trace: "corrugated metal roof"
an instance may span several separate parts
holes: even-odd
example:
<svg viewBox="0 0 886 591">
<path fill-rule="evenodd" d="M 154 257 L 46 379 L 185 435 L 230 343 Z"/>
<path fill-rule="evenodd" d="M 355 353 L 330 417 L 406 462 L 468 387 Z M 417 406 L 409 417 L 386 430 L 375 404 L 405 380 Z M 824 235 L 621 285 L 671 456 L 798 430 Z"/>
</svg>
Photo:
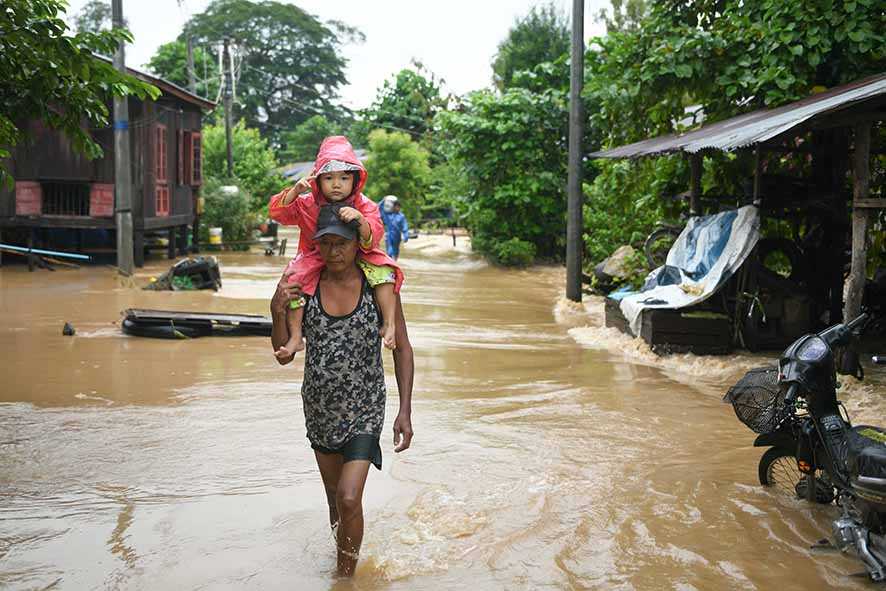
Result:
<svg viewBox="0 0 886 591">
<path fill-rule="evenodd" d="M 804 122 L 822 115 L 840 110 L 864 101 L 886 94 L 886 73 L 884 73 L 832 89 L 774 109 L 763 109 L 722 121 L 703 126 L 697 130 L 680 134 L 671 134 L 589 154 L 590 158 L 629 158 L 666 153 L 681 152 L 695 153 L 707 149 L 728 151 L 757 144 L 780 135 Z"/>
<path fill-rule="evenodd" d="M 127 65 L 127 73 L 133 76 L 158 87 L 160 90 L 193 104 L 205 110 L 212 110 L 216 107 L 216 103 L 208 99 L 199 96 L 169 81 L 152 74 L 147 73 Z M 105 62 L 113 64 L 113 60 L 107 56 L 96 55 L 95 58 Z"/>
</svg>

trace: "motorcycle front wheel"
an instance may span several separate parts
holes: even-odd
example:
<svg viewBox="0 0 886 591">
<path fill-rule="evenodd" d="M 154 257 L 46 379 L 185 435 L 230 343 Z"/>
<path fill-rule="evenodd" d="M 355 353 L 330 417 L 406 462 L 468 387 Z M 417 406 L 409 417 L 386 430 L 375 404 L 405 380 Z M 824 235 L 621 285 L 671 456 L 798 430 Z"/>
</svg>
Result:
<svg viewBox="0 0 886 591">
<path fill-rule="evenodd" d="M 806 498 L 807 475 L 800 471 L 797 462 L 795 451 L 785 447 L 777 446 L 769 449 L 762 456 L 758 466 L 758 475 L 760 483 L 764 486 L 772 488 L 773 492 L 791 498 Z M 833 488 L 822 477 L 822 471 L 816 470 L 816 503 L 829 504 L 833 499 Z"/>
</svg>

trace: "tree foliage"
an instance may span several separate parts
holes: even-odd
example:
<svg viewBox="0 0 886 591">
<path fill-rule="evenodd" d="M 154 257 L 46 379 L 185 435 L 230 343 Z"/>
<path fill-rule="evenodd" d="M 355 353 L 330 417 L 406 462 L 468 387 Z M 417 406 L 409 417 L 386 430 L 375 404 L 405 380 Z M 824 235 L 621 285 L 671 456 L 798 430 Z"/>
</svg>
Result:
<svg viewBox="0 0 886 591">
<path fill-rule="evenodd" d="M 75 148 L 91 158 L 101 157 L 103 149 L 92 139 L 84 120 L 97 127 L 108 126 L 108 102 L 112 97 L 133 94 L 142 98 L 159 96 L 159 90 L 130 76 L 118 73 L 109 62 L 96 58 L 95 54 L 112 55 L 121 40 L 131 41 L 130 33 L 121 29 L 97 32 L 81 31 L 72 35 L 62 17 L 65 4 L 62 0 L 5 0 L 0 15 L 0 159 L 9 156 L 9 151 L 23 136 L 17 124 L 26 119 L 37 118 L 66 134 Z"/>
<path fill-rule="evenodd" d="M 370 107 L 362 112 L 362 120 L 369 129 L 379 127 L 392 128 L 409 132 L 415 137 L 425 136 L 431 128 L 434 117 L 448 106 L 448 97 L 444 96 L 441 90 L 443 81 L 436 78 L 433 73 L 428 72 L 420 62 L 413 62 L 413 67 L 403 69 L 384 82 L 377 92 L 376 98 Z"/>
<path fill-rule="evenodd" d="M 414 224 L 419 217 L 430 181 L 431 171 L 428 161 L 429 153 L 407 134 L 402 132 L 389 132 L 380 128 L 369 134 L 369 155 L 365 163 L 368 179 L 364 192 L 376 201 L 389 194 L 397 196 L 401 203 L 404 215 Z"/>
<path fill-rule="evenodd" d="M 159 76 L 184 88 L 188 88 L 187 55 L 187 45 L 186 41 L 177 40 L 160 46 L 147 64 L 148 69 Z M 221 74 L 218 67 L 218 60 L 202 46 L 193 47 L 195 77 L 197 94 L 214 100 L 218 95 L 221 84 Z"/>
<path fill-rule="evenodd" d="M 571 35 L 568 21 L 565 15 L 552 4 L 534 6 L 526 16 L 517 20 L 505 39 L 499 44 L 497 53 L 492 64 L 494 83 L 500 91 L 511 86 L 516 72 L 523 70 L 531 70 L 539 64 L 556 61 L 564 55 L 569 53 Z"/>
<path fill-rule="evenodd" d="M 687 105 L 698 105 L 708 122 L 724 119 L 753 109 L 777 106 L 809 95 L 818 87 L 831 87 L 886 69 L 886 14 L 874 0 L 851 2 L 784 0 L 741 1 L 736 0 L 684 3 L 650 0 L 641 27 L 618 27 L 594 42 L 595 49 L 588 54 L 584 94 L 594 126 L 602 143 L 614 146 L 681 129 Z M 593 260 L 598 260 L 624 242 L 637 242 L 665 212 L 661 197 L 681 192 L 688 187 L 688 168 L 683 161 L 670 157 L 638 162 L 598 161 L 598 176 L 586 185 L 586 244 Z M 750 175 L 750 164 L 744 155 L 714 155 L 710 156 L 702 187 L 718 194 L 735 194 L 743 179 Z"/>
<path fill-rule="evenodd" d="M 806 2 L 802 0 L 761 0 L 753 3 L 738 0 L 680 3 L 659 0 L 650 2 L 649 13 L 638 30 L 626 33 L 614 32 L 599 40 L 600 58 L 592 62 L 596 66 L 587 76 L 586 96 L 593 93 L 601 108 L 596 114 L 601 128 L 611 129 L 610 140 L 617 143 L 673 130 L 687 103 L 701 105 L 709 122 L 765 106 L 776 106 L 809 95 L 816 86 L 831 87 L 886 69 L 886 12 L 876 0 Z"/>
<path fill-rule="evenodd" d="M 313 161 L 316 157 L 320 145 L 323 139 L 332 135 L 337 135 L 341 133 L 340 126 L 321 115 L 316 115 L 299 124 L 294 130 L 283 133 L 283 142 L 285 149 L 280 152 L 281 159 L 286 162 Z"/>
<path fill-rule="evenodd" d="M 337 21 L 325 23 L 294 5 L 274 0 L 253 1 L 247 0 L 213 0 L 206 10 L 190 19 L 179 39 L 184 40 L 191 35 L 198 45 L 218 45 L 226 35 L 232 39 L 237 67 L 237 97 L 234 110 L 235 118 L 244 118 L 250 128 L 256 128 L 275 145 L 279 145 L 282 132 L 291 129 L 317 113 L 334 119 L 340 109 L 333 104 L 338 88 L 347 82 L 345 75 L 346 59 L 340 54 L 343 42 L 362 38 L 359 32 Z"/>
<path fill-rule="evenodd" d="M 611 0 L 611 11 L 602 8 L 597 14 L 597 21 L 605 24 L 609 33 L 618 32 L 636 32 L 640 28 L 642 19 L 646 16 L 648 0 Z"/>
<path fill-rule="evenodd" d="M 255 229 L 264 217 L 255 208 L 254 204 L 258 196 L 252 195 L 235 179 L 224 179 L 217 177 L 207 177 L 201 192 L 205 202 L 204 211 L 201 216 L 200 233 L 200 239 L 203 244 L 209 243 L 209 227 L 222 227 L 223 237 L 226 242 L 236 242 L 249 240 L 253 238 Z M 226 187 L 235 186 L 235 190 L 226 189 Z"/>
<path fill-rule="evenodd" d="M 457 203 L 463 220 L 472 233 L 474 248 L 498 261 L 504 243 L 514 238 L 533 244 L 538 257 L 562 259 L 565 243 L 565 213 L 567 100 L 563 92 L 553 89 L 542 92 L 533 92 L 524 88 L 511 88 L 500 95 L 485 90 L 470 94 L 461 110 L 441 113 L 435 120 L 443 140 L 441 148 L 447 161 L 462 171 L 468 181 L 461 186 L 465 192 Z"/>
<path fill-rule="evenodd" d="M 232 128 L 232 149 L 234 164 L 234 180 L 227 177 L 225 129 L 223 123 L 203 126 L 204 174 L 209 178 L 220 179 L 239 186 L 251 199 L 250 204 L 252 210 L 260 210 L 267 205 L 270 196 L 285 187 L 285 179 L 277 172 L 278 166 L 273 150 L 269 147 L 267 141 L 260 136 L 258 130 L 247 127 L 245 121 L 241 120 Z"/>
<path fill-rule="evenodd" d="M 77 32 L 86 32 L 97 33 L 103 30 L 109 30 L 112 26 L 112 8 L 110 2 L 102 0 L 89 0 L 74 17 L 74 25 Z M 124 26 L 128 27 L 128 23 L 124 20 Z"/>
</svg>

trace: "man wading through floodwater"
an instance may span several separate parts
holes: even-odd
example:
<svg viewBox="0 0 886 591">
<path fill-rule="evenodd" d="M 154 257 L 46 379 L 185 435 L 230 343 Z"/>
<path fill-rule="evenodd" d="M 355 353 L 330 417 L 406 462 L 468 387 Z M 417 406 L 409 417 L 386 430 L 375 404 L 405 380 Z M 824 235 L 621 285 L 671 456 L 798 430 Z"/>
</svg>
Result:
<svg viewBox="0 0 886 591">
<path fill-rule="evenodd" d="M 356 229 L 339 219 L 335 206 L 324 206 L 320 212 L 314 237 L 325 265 L 314 295 L 307 298 L 302 325 L 306 348 L 302 394 L 307 434 L 312 446 L 325 488 L 330 522 L 337 544 L 338 574 L 353 576 L 361 546 L 364 526 L 362 498 L 370 464 L 380 469 L 382 460 L 379 442 L 384 419 L 386 394 L 381 352 L 381 315 L 374 299 L 373 291 L 357 263 L 358 244 Z M 395 323 L 397 349 L 393 351 L 396 378 L 400 399 L 399 411 L 393 425 L 395 453 L 408 449 L 413 435 L 411 421 L 411 398 L 414 372 L 413 355 L 400 299 L 397 294 Z M 302 295 L 298 285 L 290 284 L 288 272 L 280 281 L 271 302 L 273 347 L 276 352 L 290 338 L 285 314 L 290 301 Z M 295 356 L 277 358 L 282 365 L 291 362 Z"/>
</svg>

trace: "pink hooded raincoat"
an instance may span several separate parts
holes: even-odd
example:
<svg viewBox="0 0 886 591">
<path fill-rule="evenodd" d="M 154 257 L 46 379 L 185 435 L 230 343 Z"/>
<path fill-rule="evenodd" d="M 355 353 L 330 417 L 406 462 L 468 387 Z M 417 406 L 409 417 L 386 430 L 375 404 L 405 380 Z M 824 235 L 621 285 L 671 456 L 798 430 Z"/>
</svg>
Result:
<svg viewBox="0 0 886 591">
<path fill-rule="evenodd" d="M 270 198 L 269 215 L 273 220 L 285 225 L 295 225 L 301 228 L 297 254 L 287 267 L 287 271 L 294 271 L 290 281 L 300 283 L 304 293 L 311 295 L 315 293 L 321 272 L 325 265 L 313 236 L 315 232 L 320 207 L 331 202 L 322 195 L 316 180 L 310 180 L 311 192 L 297 197 L 288 205 L 280 205 L 288 188 Z M 320 147 L 313 171 L 321 170 L 324 165 L 333 160 L 349 163 L 359 168 L 359 180 L 351 196 L 340 202 L 359 210 L 371 227 L 371 246 L 365 249 L 361 243 L 359 256 L 365 261 L 376 266 L 390 266 L 395 272 L 395 293 L 399 293 L 404 277 L 398 264 L 378 247 L 384 229 L 376 204 L 361 193 L 367 178 L 366 171 L 349 142 L 344 136 L 330 136 L 325 139 Z"/>
</svg>

